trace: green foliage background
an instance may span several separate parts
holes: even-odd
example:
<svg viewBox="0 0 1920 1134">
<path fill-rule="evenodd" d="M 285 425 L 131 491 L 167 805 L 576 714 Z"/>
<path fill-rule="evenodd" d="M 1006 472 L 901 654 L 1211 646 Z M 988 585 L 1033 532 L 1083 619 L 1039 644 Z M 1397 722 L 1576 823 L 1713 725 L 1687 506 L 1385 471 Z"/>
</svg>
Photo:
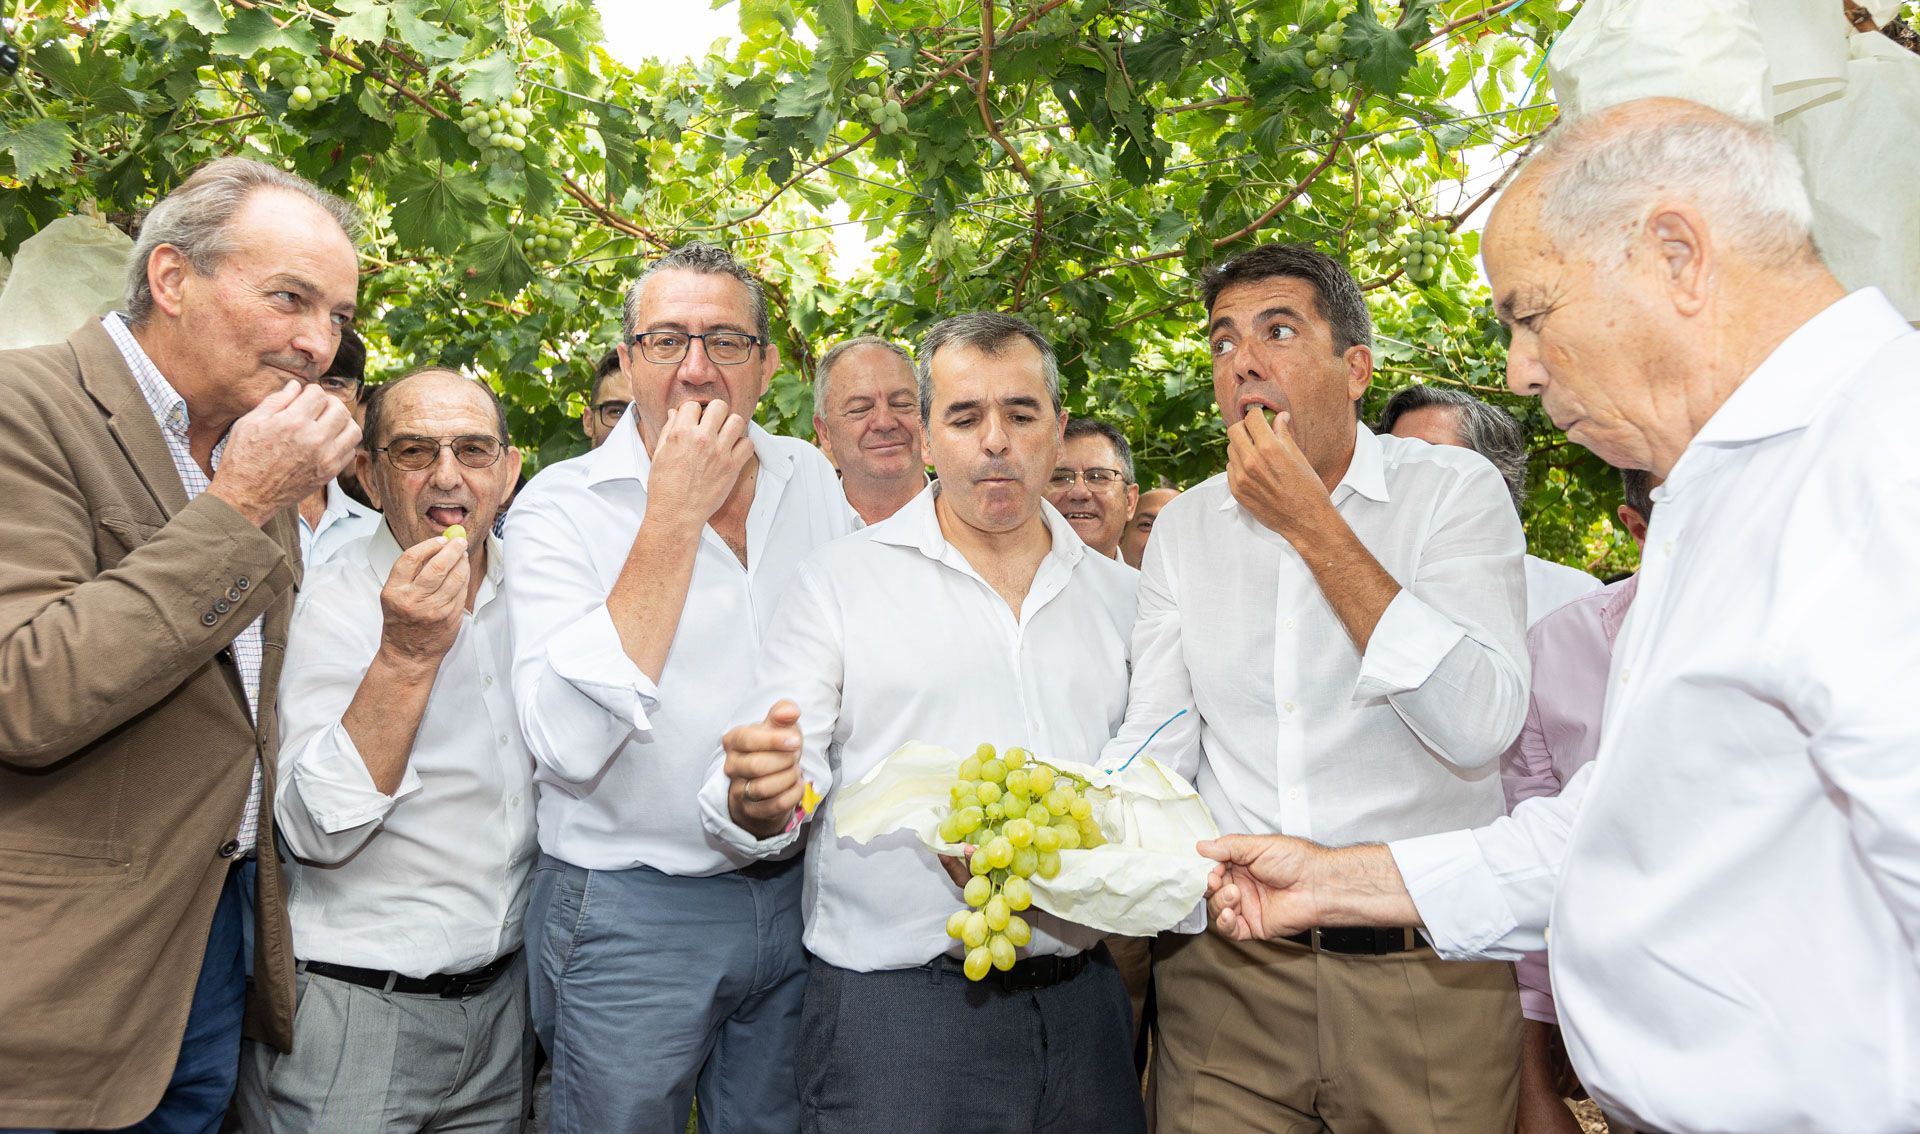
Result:
<svg viewBox="0 0 1920 1134">
<path fill-rule="evenodd" d="M 1514 408 L 1532 435 L 1534 458 L 1526 521 L 1535 552 L 1604 573 L 1632 565 L 1633 549 L 1608 518 L 1619 493 L 1612 473 L 1501 386 L 1504 340 L 1474 273 L 1475 221 L 1502 176 L 1554 118 L 1543 55 L 1578 0 L 1412 0 L 1400 7 L 1355 0 L 741 0 L 741 35 L 722 55 L 627 67 L 607 53 L 596 11 L 583 0 L 16 0 L 4 28 L 27 62 L 0 94 L 0 252 L 8 253 L 52 217 L 91 207 L 124 224 L 207 157 L 239 151 L 280 163 L 358 201 L 374 222 L 363 256 L 363 320 L 377 371 L 440 361 L 492 381 L 512 405 L 512 427 L 536 464 L 577 453 L 587 372 L 616 335 L 620 289 L 645 257 L 692 237 L 727 242 L 769 286 L 786 363 L 760 413 L 769 428 L 808 436 L 812 362 L 834 339 L 866 332 L 911 341 L 932 318 L 977 306 L 1018 311 L 1056 338 L 1072 410 L 1110 417 L 1131 436 L 1144 479 L 1191 484 L 1225 465 L 1193 279 L 1204 264 L 1257 241 L 1308 240 L 1343 254 L 1366 285 L 1380 335 L 1369 417 L 1391 390 L 1414 380 L 1459 383 Z M 481 148 L 459 124 L 468 109 L 518 94 L 533 115 L 523 152 Z M 1450 230 L 1433 278 L 1415 284 L 1399 256 L 1417 223 Z M 832 234 L 857 227 L 873 250 L 869 266 L 836 279 Z M 555 258 L 530 255 L 533 218 L 568 220 L 573 246 Z M 338 94 L 296 107 L 291 87 L 312 66 L 332 71 Z"/>
</svg>

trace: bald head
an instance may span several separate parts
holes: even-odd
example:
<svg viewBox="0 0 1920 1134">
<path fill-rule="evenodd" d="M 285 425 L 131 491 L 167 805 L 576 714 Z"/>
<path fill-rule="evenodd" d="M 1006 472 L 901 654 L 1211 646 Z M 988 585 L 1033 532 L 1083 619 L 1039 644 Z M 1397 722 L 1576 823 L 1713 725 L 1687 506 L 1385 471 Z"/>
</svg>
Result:
<svg viewBox="0 0 1920 1134">
<path fill-rule="evenodd" d="M 516 482 L 522 457 L 507 444 L 504 418 L 498 398 L 486 384 L 449 370 L 429 367 L 377 387 L 369 403 L 366 434 L 370 467 L 363 480 L 397 542 L 404 548 L 438 535 L 450 525 L 460 524 L 473 534 L 475 554 Z M 410 468 L 414 452 L 431 453 L 424 467 Z"/>
</svg>

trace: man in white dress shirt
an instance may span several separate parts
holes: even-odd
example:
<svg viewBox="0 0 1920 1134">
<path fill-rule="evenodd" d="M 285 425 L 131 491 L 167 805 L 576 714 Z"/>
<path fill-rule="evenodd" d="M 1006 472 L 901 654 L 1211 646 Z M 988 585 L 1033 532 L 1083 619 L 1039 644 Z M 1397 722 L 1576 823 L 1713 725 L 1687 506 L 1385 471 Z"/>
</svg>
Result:
<svg viewBox="0 0 1920 1134">
<path fill-rule="evenodd" d="M 869 525 L 888 518 L 921 492 L 928 483 L 914 363 L 906 350 L 883 337 L 863 336 L 839 342 L 820 359 L 815 377 L 813 427 L 822 450 L 840 472 L 842 487 L 853 510 Z"/>
<path fill-rule="evenodd" d="M 1094 552 L 1119 561 L 1122 538 L 1140 496 L 1131 450 L 1123 433 L 1110 423 L 1092 418 L 1070 416 L 1046 496 Z"/>
<path fill-rule="evenodd" d="M 1517 513 L 1525 500 L 1528 456 L 1525 435 L 1518 420 L 1510 413 L 1457 388 L 1432 384 L 1414 384 L 1395 392 L 1383 409 L 1379 425 L 1380 432 L 1423 440 L 1429 443 L 1471 449 L 1489 460 L 1507 483 Z M 1605 584 L 1585 572 L 1529 553 L 1525 560 L 1528 626 L 1577 597 L 1597 591 Z"/>
<path fill-rule="evenodd" d="M 1105 759 L 1122 761 L 1177 712 L 1187 711 L 1151 741 L 1153 754 L 1192 779 L 1222 829 L 1289 833 L 1340 842 L 1426 834 L 1493 819 L 1504 811 L 1497 759 L 1520 728 L 1526 707 L 1522 533 L 1503 480 L 1487 461 L 1468 451 L 1373 434 L 1356 420 L 1355 405 L 1371 381 L 1370 323 L 1362 295 L 1344 265 L 1306 246 L 1268 244 L 1212 267 L 1203 278 L 1216 397 L 1229 431 L 1228 471 L 1184 493 L 1161 510 L 1143 559 L 1130 707 Z M 1325 932 L 1303 925 L 1294 939 L 1265 944 L 1163 934 L 1154 959 L 1159 1038 L 1152 1075 L 1159 1131 L 1415 1131 L 1479 1134 L 1512 1128 L 1517 1096 L 1521 1015 L 1509 966 L 1449 967 L 1418 936 L 1390 927 Z"/>
<path fill-rule="evenodd" d="M 247 1131 L 518 1130 L 532 1068 L 521 923 L 534 853 L 531 757 L 520 737 L 510 691 L 511 652 L 499 547 L 488 527 L 517 477 L 521 456 L 508 442 L 504 411 L 490 389 L 456 373 L 430 368 L 379 387 L 367 414 L 361 481 L 385 510 L 384 523 L 308 576 L 294 618 L 280 691 L 283 734 L 275 812 L 288 851 L 289 913 L 300 988 L 293 1049 L 286 1055 L 251 1040 L 244 1051 L 239 1103 Z M 472 537 L 441 534 L 457 523 Z"/>
<path fill-rule="evenodd" d="M 1661 474 L 1632 608 L 1615 643 L 1598 755 L 1555 797 L 1528 800 L 1488 828 L 1332 851 L 1293 839 L 1232 838 L 1203 848 L 1223 860 L 1212 899 L 1220 928 L 1238 937 L 1289 933 L 1305 923 L 1420 924 L 1445 955 L 1512 958 L 1548 944 L 1556 1006 L 1575 1070 L 1603 1108 L 1637 1128 L 1670 1132 L 1815 1130 L 1847 1134 L 1920 1130 L 1920 724 L 1911 687 L 1920 667 L 1919 559 L 1920 459 L 1904 430 L 1920 413 L 1920 337 L 1874 288 L 1848 294 L 1818 259 L 1799 164 L 1773 132 L 1679 100 L 1637 100 L 1560 127 L 1502 198 L 1486 229 L 1486 264 L 1502 319 L 1514 328 L 1507 378 L 1515 392 L 1536 395 L 1568 436 L 1614 464 Z"/>
<path fill-rule="evenodd" d="M 635 405 L 604 446 L 543 470 L 518 496 L 507 523 L 517 708 L 537 765 L 540 857 L 529 913 L 535 1028 L 552 1060 L 552 1127 L 569 1131 L 682 1131 L 696 1093 L 702 1126 L 719 1131 L 793 1131 L 800 1119 L 793 1063 L 805 977 L 798 858 L 762 862 L 725 844 L 703 828 L 696 796 L 739 698 L 748 690 L 766 626 L 805 555 L 857 526 L 829 462 L 811 444 L 767 434 L 749 419 L 778 364 L 762 287 L 741 263 L 719 248 L 694 243 L 653 263 L 627 294 L 621 358 Z"/>
<path fill-rule="evenodd" d="M 982 741 L 1075 761 L 1094 756 L 1124 713 L 1135 572 L 1091 551 L 1043 497 L 1064 423 L 1052 346 L 1024 321 L 1000 313 L 972 313 L 935 323 L 920 346 L 918 372 L 928 446 L 940 479 L 891 518 L 809 556 L 780 607 L 742 714 L 765 712 L 765 720 L 730 730 L 699 800 L 709 831 L 744 854 L 786 854 L 807 828 L 790 822 L 806 781 L 825 795 L 807 849 L 806 942 L 813 959 L 798 1054 L 804 1131 L 846 1134 L 989 1130 L 1126 1132 L 1144 1130 L 1124 987 L 1096 932 L 1033 910 L 1029 956 L 975 985 L 967 980 L 945 922 L 960 905 L 958 890 L 934 853 L 906 832 L 863 845 L 833 837 L 834 785 L 857 781 L 899 746 L 916 738 L 968 754 Z M 940 1051 L 905 1070 L 901 1052 Z"/>
<path fill-rule="evenodd" d="M 380 524 L 380 513 L 356 499 L 343 488 L 343 480 L 355 475 L 351 468 L 302 501 L 297 509 L 303 566 L 309 571 L 333 558 L 341 549 L 373 532 Z M 366 388 L 364 381 L 366 352 L 363 340 L 350 326 L 341 332 L 340 345 L 332 363 L 315 384 L 347 408 L 357 425 L 363 423 Z"/>
</svg>

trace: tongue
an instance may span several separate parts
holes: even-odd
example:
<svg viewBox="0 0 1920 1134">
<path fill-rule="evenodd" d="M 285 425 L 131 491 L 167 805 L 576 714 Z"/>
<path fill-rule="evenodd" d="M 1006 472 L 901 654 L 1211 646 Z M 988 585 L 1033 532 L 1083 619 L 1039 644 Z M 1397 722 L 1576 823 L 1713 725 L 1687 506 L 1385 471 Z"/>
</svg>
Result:
<svg viewBox="0 0 1920 1134">
<path fill-rule="evenodd" d="M 427 517 L 443 528 L 449 525 L 463 523 L 468 513 L 466 509 L 457 507 L 435 507 L 427 509 Z"/>
</svg>

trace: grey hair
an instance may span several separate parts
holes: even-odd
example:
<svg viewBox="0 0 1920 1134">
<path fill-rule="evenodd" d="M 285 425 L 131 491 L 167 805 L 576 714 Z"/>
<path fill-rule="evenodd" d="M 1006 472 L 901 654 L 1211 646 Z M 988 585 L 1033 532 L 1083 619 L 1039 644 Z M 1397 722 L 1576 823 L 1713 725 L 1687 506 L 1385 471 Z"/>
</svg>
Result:
<svg viewBox="0 0 1920 1134">
<path fill-rule="evenodd" d="M 1041 355 L 1044 379 L 1055 414 L 1059 412 L 1061 404 L 1057 358 L 1050 342 L 1030 323 L 1015 316 L 993 311 L 977 311 L 949 317 L 932 325 L 922 337 L 917 353 L 916 372 L 923 425 L 930 423 L 932 399 L 932 364 L 937 352 L 948 344 L 968 347 L 996 356 L 1007 343 L 1020 337 L 1033 345 Z"/>
<path fill-rule="evenodd" d="M 1435 407 L 1453 410 L 1461 444 L 1486 458 L 1503 477 L 1517 511 L 1521 509 L 1525 494 L 1528 459 L 1525 434 L 1520 422 L 1509 412 L 1455 388 L 1429 384 L 1415 384 L 1403 388 L 1390 397 L 1380 418 L 1379 433 L 1389 433 L 1402 416 L 1419 409 Z"/>
<path fill-rule="evenodd" d="M 1814 254 L 1811 236 L 1812 211 L 1799 158 L 1770 126 L 1710 112 L 1623 122 L 1602 111 L 1560 126 L 1552 132 L 1528 166 L 1537 171 L 1542 231 L 1557 248 L 1592 247 L 1603 264 L 1620 262 L 1648 211 L 1664 194 L 1677 193 L 1728 225 L 1722 234 L 1729 247 L 1740 249 L 1765 264 L 1787 266 Z"/>
<path fill-rule="evenodd" d="M 894 342 L 877 336 L 860 336 L 839 342 L 825 353 L 817 365 L 813 388 L 813 410 L 815 417 L 825 418 L 831 370 L 847 354 L 858 348 L 869 347 L 879 347 L 894 355 L 912 371 L 914 367 L 913 358 L 907 350 Z"/>
<path fill-rule="evenodd" d="M 1063 443 L 1077 437 L 1094 436 L 1103 438 L 1111 445 L 1120 463 L 1125 480 L 1129 484 L 1136 483 L 1135 466 L 1130 446 L 1124 434 L 1116 427 L 1106 421 L 1087 417 L 1071 416 L 1063 432 Z"/>
<path fill-rule="evenodd" d="M 630 285 L 624 299 L 622 314 L 623 331 L 628 339 L 638 328 L 640 301 L 643 287 L 650 278 L 663 271 L 681 270 L 713 275 L 727 275 L 739 281 L 748 293 L 755 332 L 762 341 L 762 350 L 771 344 L 771 327 L 765 288 L 740 260 L 725 248 L 706 242 L 692 241 L 675 248 L 653 261 Z"/>
<path fill-rule="evenodd" d="M 208 276 L 237 248 L 231 232 L 232 222 L 254 192 L 274 188 L 304 197 L 327 213 L 351 243 L 358 243 L 363 221 L 358 210 L 344 200 L 321 189 L 302 177 L 249 158 L 225 157 L 202 164 L 181 185 L 158 201 L 143 217 L 130 257 L 125 298 L 126 315 L 131 324 L 143 324 L 153 309 L 154 299 L 147 270 L 153 252 L 163 244 L 178 249 L 197 273 Z"/>
</svg>

